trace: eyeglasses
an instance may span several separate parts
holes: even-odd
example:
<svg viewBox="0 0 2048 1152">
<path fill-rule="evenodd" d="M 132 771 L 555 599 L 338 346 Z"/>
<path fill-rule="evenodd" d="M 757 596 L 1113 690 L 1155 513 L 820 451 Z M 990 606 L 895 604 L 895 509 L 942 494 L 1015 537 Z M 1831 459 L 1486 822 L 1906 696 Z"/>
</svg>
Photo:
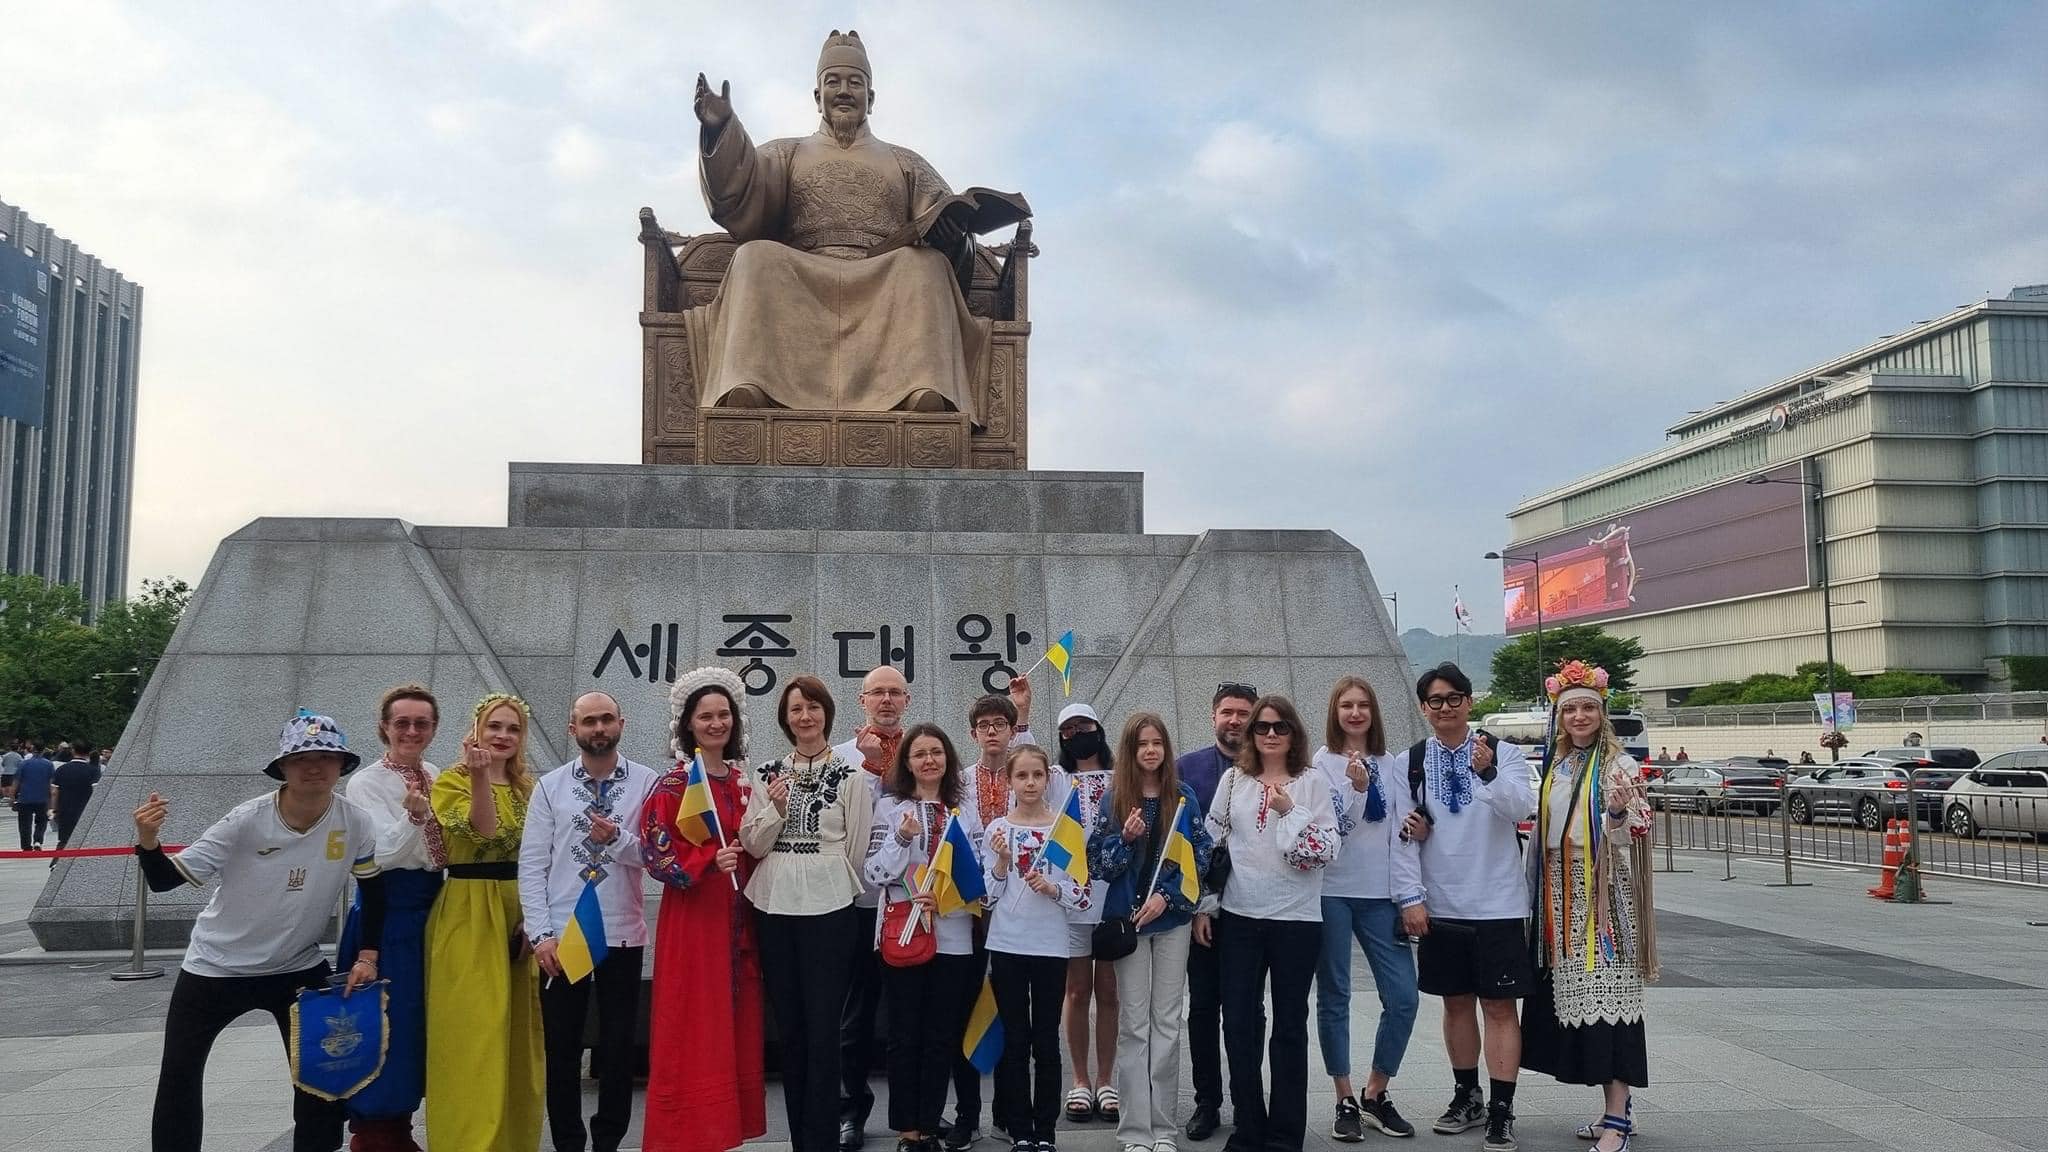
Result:
<svg viewBox="0 0 2048 1152">
<path fill-rule="evenodd" d="M 1252 685 L 1240 682 L 1222 682 L 1217 685 L 1214 695 L 1221 697 L 1229 697 L 1246 696 L 1254 698 L 1258 697 L 1258 692 Z"/>
<path fill-rule="evenodd" d="M 1439 711 L 1459 707 L 1465 704 L 1471 698 L 1465 693 L 1450 693 L 1441 695 L 1434 695 L 1427 697 L 1423 700 L 1424 705 L 1432 711 Z"/>
<path fill-rule="evenodd" d="M 988 732 L 995 732 L 1014 727 L 1011 722 L 998 718 L 993 719 L 984 719 L 973 723 L 972 730 L 977 733 Z"/>
<path fill-rule="evenodd" d="M 879 697 L 889 699 L 907 698 L 909 693 L 902 689 L 890 688 L 864 690 L 860 695 L 871 697 Z"/>
<path fill-rule="evenodd" d="M 399 718 L 388 721 L 390 727 L 399 730 L 428 730 L 435 726 L 432 720 L 417 718 Z"/>
<path fill-rule="evenodd" d="M 1293 726 L 1284 719 L 1274 721 L 1257 721 L 1251 724 L 1249 728 L 1252 735 L 1257 736 L 1271 735 L 1288 736 L 1293 733 Z"/>
</svg>

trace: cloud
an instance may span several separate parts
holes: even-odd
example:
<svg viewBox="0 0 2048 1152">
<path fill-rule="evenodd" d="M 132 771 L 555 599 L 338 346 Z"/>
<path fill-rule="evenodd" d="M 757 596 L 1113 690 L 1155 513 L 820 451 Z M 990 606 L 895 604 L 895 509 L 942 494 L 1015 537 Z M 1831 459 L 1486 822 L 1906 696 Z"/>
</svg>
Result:
<svg viewBox="0 0 2048 1152">
<path fill-rule="evenodd" d="M 1042 468 L 1143 468 L 1155 531 L 1267 523 L 1332 527 L 1362 547 L 1411 623 L 1449 628 L 1448 585 L 1461 582 L 1482 626 L 1498 626 L 1482 553 L 1501 544 L 1516 499 L 1655 446 L 1672 420 L 1968 300 L 2048 278 L 2048 229 L 2034 193 L 2048 176 L 2048 92 L 2030 53 L 2048 34 L 2048 9 L 2001 6 L 1937 11 L 1909 4 L 1652 7 L 1596 3 L 1475 9 L 1323 3 L 1187 13 L 1166 5 L 801 4 L 783 7 L 438 0 L 349 8 L 179 8 L 82 0 L 12 13 L 0 102 L 19 110 L 0 158 L 0 192 L 135 278 L 147 291 L 132 577 L 198 574 L 217 539 L 257 514 L 401 514 L 422 522 L 500 522 L 506 460 L 638 458 L 639 206 L 680 232 L 710 229 L 696 185 L 691 95 L 698 71 L 724 83 L 757 140 L 812 129 L 811 70 L 826 29 L 859 27 L 876 64 L 877 133 L 917 149 L 953 182 L 1021 189 L 1032 198 L 1043 257 L 1033 265 L 1033 463 Z M 301 440 L 309 424 L 345 452 L 309 458 Z"/>
</svg>

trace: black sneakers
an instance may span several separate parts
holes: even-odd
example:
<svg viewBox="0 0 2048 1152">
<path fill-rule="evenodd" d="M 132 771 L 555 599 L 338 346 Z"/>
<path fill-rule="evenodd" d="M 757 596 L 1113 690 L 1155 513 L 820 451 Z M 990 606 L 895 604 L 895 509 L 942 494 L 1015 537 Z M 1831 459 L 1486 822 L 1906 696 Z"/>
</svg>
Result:
<svg viewBox="0 0 2048 1152">
<path fill-rule="evenodd" d="M 1487 1113 L 1482 1094 L 1476 1086 L 1469 1088 L 1461 1085 L 1457 1089 L 1450 1106 L 1433 1124 L 1433 1131 L 1439 1134 L 1458 1134 L 1487 1123 Z"/>
<path fill-rule="evenodd" d="M 1330 1137 L 1337 1142 L 1355 1143 L 1363 1141 L 1363 1126 L 1360 1105 L 1349 1096 L 1338 1099 Z"/>
<path fill-rule="evenodd" d="M 1383 1134 L 1394 1137 L 1408 1137 L 1414 1134 L 1414 1126 L 1404 1118 L 1392 1104 L 1390 1093 L 1383 1093 L 1378 1099 L 1362 1098 L 1359 1102 L 1365 1123 Z"/>
<path fill-rule="evenodd" d="M 971 1147 L 979 1136 L 978 1128 L 961 1125 L 956 1118 L 955 1122 L 946 1129 L 943 1139 L 944 1148 L 949 1152 L 963 1152 Z"/>
<path fill-rule="evenodd" d="M 1497 1100 L 1488 1108 L 1486 1120 L 1486 1135 L 1482 1145 L 1483 1152 L 1515 1152 L 1518 1146 L 1514 1134 L 1514 1117 L 1510 1108 Z"/>
</svg>

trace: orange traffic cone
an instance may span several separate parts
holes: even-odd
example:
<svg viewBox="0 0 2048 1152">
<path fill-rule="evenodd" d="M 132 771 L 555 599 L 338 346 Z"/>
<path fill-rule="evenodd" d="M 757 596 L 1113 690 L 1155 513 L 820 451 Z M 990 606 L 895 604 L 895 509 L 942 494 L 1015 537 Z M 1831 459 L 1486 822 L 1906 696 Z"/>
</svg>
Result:
<svg viewBox="0 0 2048 1152">
<path fill-rule="evenodd" d="M 1894 819 L 1886 821 L 1882 880 L 1880 885 L 1867 890 L 1867 894 L 1875 898 L 1888 901 L 1894 898 L 1897 872 L 1903 857 L 1905 839 L 1900 830 L 1900 821 Z"/>
</svg>

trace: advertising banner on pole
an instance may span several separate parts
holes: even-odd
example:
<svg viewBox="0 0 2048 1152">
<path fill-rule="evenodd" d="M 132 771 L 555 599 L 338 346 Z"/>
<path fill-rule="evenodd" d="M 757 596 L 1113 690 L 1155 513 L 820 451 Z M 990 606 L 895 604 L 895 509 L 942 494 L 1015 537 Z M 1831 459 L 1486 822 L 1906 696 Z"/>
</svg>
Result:
<svg viewBox="0 0 2048 1152">
<path fill-rule="evenodd" d="M 40 427 L 44 421 L 45 372 L 49 326 L 50 273 L 38 259 L 6 243 L 0 243 L 0 417 L 11 418 L 21 423 Z"/>
</svg>

